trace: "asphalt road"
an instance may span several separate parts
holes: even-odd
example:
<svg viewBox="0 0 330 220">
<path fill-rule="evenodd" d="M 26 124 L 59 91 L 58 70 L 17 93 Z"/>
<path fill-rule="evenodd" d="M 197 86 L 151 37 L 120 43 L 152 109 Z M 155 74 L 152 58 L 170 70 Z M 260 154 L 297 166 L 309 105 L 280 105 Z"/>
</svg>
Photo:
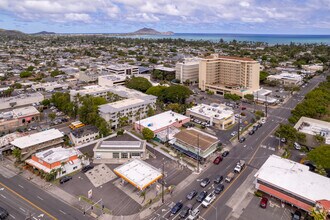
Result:
<svg viewBox="0 0 330 220">
<path fill-rule="evenodd" d="M 178 214 L 173 216 L 170 215 L 170 209 L 176 202 L 181 201 L 184 205 L 191 204 L 195 208 L 201 205 L 194 199 L 190 201 L 186 200 L 186 196 L 193 188 L 199 192 L 205 190 L 209 193 L 213 191 L 214 187 L 212 183 L 215 176 L 218 174 L 225 176 L 233 170 L 238 160 L 242 159 L 246 160 L 247 164 L 246 168 L 238 175 L 235 178 L 230 184 L 224 182 L 225 190 L 217 198 L 210 208 L 207 209 L 200 207 L 202 219 L 225 219 L 233 209 L 225 205 L 237 189 L 251 173 L 255 169 L 259 169 L 261 165 L 265 162 L 270 155 L 275 153 L 278 141 L 272 134 L 280 123 L 286 123 L 288 118 L 291 114 L 291 110 L 299 103 L 303 100 L 305 94 L 316 86 L 320 82 L 325 79 L 322 77 L 316 77 L 310 81 L 308 85 L 292 97 L 284 104 L 280 108 L 268 109 L 268 117 L 266 123 L 252 136 L 246 135 L 246 141 L 238 144 L 232 148 L 229 155 L 218 165 L 213 165 L 200 174 L 198 178 L 182 191 L 173 193 L 172 199 L 155 211 L 155 213 L 148 218 L 153 220 L 160 219 L 178 219 Z M 207 177 L 210 178 L 212 182 L 205 188 L 200 187 L 200 180 Z"/>
<path fill-rule="evenodd" d="M 22 177 L 18 175 L 11 178 L 5 178 L 0 174 L 0 194 L 1 198 L 0 201 L 0 205 L 7 209 L 10 214 L 11 215 L 9 219 L 24 219 L 30 214 L 37 219 L 59 219 L 72 220 L 93 219 L 88 216 L 84 216 L 81 211 L 59 200 L 41 189 L 33 184 L 29 182 Z"/>
</svg>

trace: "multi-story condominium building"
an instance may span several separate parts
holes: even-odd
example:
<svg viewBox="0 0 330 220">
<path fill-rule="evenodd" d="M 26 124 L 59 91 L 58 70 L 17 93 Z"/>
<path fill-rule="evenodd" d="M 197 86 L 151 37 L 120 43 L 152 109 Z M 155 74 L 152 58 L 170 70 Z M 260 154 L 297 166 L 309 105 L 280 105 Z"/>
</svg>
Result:
<svg viewBox="0 0 330 220">
<path fill-rule="evenodd" d="M 188 81 L 193 82 L 197 82 L 199 77 L 199 65 L 200 59 L 198 58 L 186 58 L 183 62 L 177 63 L 175 68 L 176 70 L 176 79 L 180 80 L 180 83 L 183 83 Z"/>
<path fill-rule="evenodd" d="M 31 106 L 26 106 L 28 107 L 25 107 L 14 109 L 10 111 L 0 113 L 0 132 L 7 131 L 16 130 L 17 128 L 26 126 L 30 123 L 32 122 L 39 121 L 40 119 L 40 113 L 35 107 Z"/>
<path fill-rule="evenodd" d="M 110 74 L 112 75 L 108 75 L 100 76 L 98 78 L 98 85 L 103 86 L 123 85 L 125 84 L 127 78 L 131 76 L 125 75 L 120 75 Z"/>
<path fill-rule="evenodd" d="M 259 80 L 260 64 L 252 59 L 239 57 L 221 56 L 217 54 L 201 59 L 199 66 L 199 87 L 202 91 L 209 90 L 213 91 L 217 94 L 221 94 L 222 95 L 227 93 L 236 94 L 242 96 L 246 94 L 252 94 L 254 91 L 259 89 Z"/>
<path fill-rule="evenodd" d="M 114 65 L 110 65 L 105 68 L 107 70 L 108 74 L 128 75 L 134 75 L 139 74 L 139 70 L 138 66 L 136 66 L 125 64 L 112 64 Z"/>
<path fill-rule="evenodd" d="M 111 127 L 115 129 L 123 123 L 130 124 L 138 120 L 146 117 L 148 112 L 149 108 L 155 109 L 156 97 L 154 96 L 143 96 L 139 98 L 135 97 L 126 99 L 115 102 L 102 105 L 99 106 L 99 115 L 103 118 L 109 123 Z"/>
<path fill-rule="evenodd" d="M 72 142 L 75 146 L 78 146 L 87 143 L 96 139 L 99 135 L 99 131 L 96 126 L 91 125 L 87 125 L 79 128 L 77 128 L 70 132 L 69 137 Z"/>
<path fill-rule="evenodd" d="M 68 88 L 68 84 L 67 83 L 59 82 L 61 83 L 55 82 L 50 82 L 48 83 L 40 83 L 32 85 L 32 87 L 31 88 L 36 91 L 52 91 L 60 89 L 66 89 Z"/>
</svg>

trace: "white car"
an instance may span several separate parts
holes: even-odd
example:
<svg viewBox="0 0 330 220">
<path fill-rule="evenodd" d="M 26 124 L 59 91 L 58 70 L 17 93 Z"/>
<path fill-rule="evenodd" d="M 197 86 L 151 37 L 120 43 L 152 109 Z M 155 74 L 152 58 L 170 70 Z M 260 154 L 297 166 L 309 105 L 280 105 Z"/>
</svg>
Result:
<svg viewBox="0 0 330 220">
<path fill-rule="evenodd" d="M 205 208 L 207 208 L 216 198 L 215 194 L 213 192 L 211 193 L 206 197 L 202 203 L 202 206 Z"/>
<path fill-rule="evenodd" d="M 262 124 L 265 124 L 266 123 L 266 119 L 264 118 L 262 118 L 261 121 Z"/>
<path fill-rule="evenodd" d="M 236 135 L 237 135 L 237 131 L 235 131 L 231 133 L 231 135 L 232 137 Z"/>
<path fill-rule="evenodd" d="M 299 144 L 296 142 L 294 142 L 294 148 L 297 150 L 301 150 L 301 148 L 300 144 Z"/>
</svg>

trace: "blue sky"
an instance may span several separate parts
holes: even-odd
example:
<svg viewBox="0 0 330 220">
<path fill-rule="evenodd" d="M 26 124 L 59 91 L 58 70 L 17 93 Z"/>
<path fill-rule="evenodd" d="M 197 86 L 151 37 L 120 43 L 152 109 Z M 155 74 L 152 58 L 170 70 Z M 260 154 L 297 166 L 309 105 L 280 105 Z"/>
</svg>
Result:
<svg viewBox="0 0 330 220">
<path fill-rule="evenodd" d="M 19 30 L 28 33 L 33 33 L 41 31 L 53 31 L 59 33 L 122 33 L 134 31 L 143 27 L 148 27 L 163 31 L 173 31 L 177 33 L 249 33 L 272 34 L 330 34 L 330 0 L 0 0 L 0 28 Z"/>
</svg>

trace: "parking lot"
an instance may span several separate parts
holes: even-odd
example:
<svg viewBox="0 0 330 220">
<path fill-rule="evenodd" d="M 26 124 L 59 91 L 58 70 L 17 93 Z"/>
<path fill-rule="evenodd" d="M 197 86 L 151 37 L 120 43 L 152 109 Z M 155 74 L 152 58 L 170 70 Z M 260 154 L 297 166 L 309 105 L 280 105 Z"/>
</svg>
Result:
<svg viewBox="0 0 330 220">
<path fill-rule="evenodd" d="M 113 184 L 119 178 L 116 178 L 98 187 L 94 187 L 85 174 L 80 172 L 73 176 L 73 179 L 60 186 L 64 190 L 77 197 L 81 196 L 87 197 L 88 190 L 92 189 L 93 193 L 91 200 L 96 201 L 103 199 L 103 202 L 106 208 L 110 210 L 114 215 L 130 215 L 139 212 L 143 205 L 139 203 L 134 200 L 128 195 L 123 191 Z M 151 157 L 145 161 L 160 170 L 161 170 L 164 162 L 165 186 L 177 185 L 183 180 L 191 174 L 191 171 L 187 168 L 180 166 L 178 162 L 174 161 L 148 146 L 147 149 L 156 157 Z M 128 135 L 122 135 L 111 139 L 116 141 L 123 140 L 121 141 L 137 140 Z M 83 151 L 81 152 L 88 153 L 91 157 L 92 155 L 94 145 L 93 144 L 83 148 L 79 150 Z M 121 164 L 108 164 L 107 166 L 112 170 L 119 166 Z M 131 193 L 137 193 L 137 189 L 133 192 Z"/>
<path fill-rule="evenodd" d="M 268 220 L 275 220 L 273 219 L 282 220 L 289 220 L 292 218 L 292 214 L 295 210 L 295 209 L 287 205 L 282 205 L 277 199 L 268 197 L 268 204 L 266 208 L 264 209 L 260 207 L 260 198 L 253 196 L 252 200 L 250 202 L 239 217 L 238 219 L 243 220 L 259 219 Z M 231 217 L 230 220 L 233 220 L 237 218 Z"/>
</svg>

